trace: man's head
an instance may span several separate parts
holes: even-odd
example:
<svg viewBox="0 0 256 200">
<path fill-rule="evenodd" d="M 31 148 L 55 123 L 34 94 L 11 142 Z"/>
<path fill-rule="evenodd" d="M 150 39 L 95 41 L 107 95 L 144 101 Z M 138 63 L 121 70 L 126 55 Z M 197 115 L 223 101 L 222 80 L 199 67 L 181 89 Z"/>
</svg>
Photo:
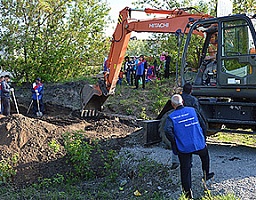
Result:
<svg viewBox="0 0 256 200">
<path fill-rule="evenodd" d="M 10 80 L 10 76 L 9 75 L 5 75 L 4 78 L 6 82 L 9 82 Z"/>
<path fill-rule="evenodd" d="M 37 79 L 35 80 L 37 83 L 41 82 L 41 78 L 37 77 L 39 78 L 35 78 Z"/>
<path fill-rule="evenodd" d="M 171 99 L 172 106 L 176 109 L 178 106 L 183 105 L 183 100 L 181 96 L 182 95 L 176 94 L 172 96 Z"/>
<path fill-rule="evenodd" d="M 183 92 L 189 94 L 192 92 L 192 85 L 189 83 L 185 83 L 183 87 Z"/>
</svg>

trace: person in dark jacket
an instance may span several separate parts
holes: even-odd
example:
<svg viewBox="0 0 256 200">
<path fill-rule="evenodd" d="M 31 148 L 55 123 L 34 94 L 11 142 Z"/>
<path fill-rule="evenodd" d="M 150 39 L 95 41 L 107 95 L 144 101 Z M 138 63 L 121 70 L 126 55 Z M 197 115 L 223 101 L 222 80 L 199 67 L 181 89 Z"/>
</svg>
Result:
<svg viewBox="0 0 256 200">
<path fill-rule="evenodd" d="M 136 73 L 137 66 L 138 62 L 138 60 L 135 55 L 133 58 L 133 60 L 131 60 L 131 71 L 130 75 L 131 77 L 130 78 L 131 82 L 131 86 L 135 85 Z"/>
<path fill-rule="evenodd" d="M 192 91 L 192 85 L 189 83 L 185 83 L 183 87 L 182 95 L 181 95 L 184 101 L 184 106 L 187 106 L 192 107 L 196 109 L 197 109 L 198 112 L 201 112 L 201 110 L 199 102 L 197 98 L 191 95 Z"/>
<path fill-rule="evenodd" d="M 2 106 L 2 99 L 1 101 L 2 95 L 2 88 L 1 84 L 4 79 L 4 76 L 1 76 L 0 79 L 0 114 L 2 114 L 3 107 Z"/>
<path fill-rule="evenodd" d="M 1 98 L 3 111 L 2 110 L 3 115 L 8 116 L 10 116 L 10 92 L 13 92 L 14 90 L 14 88 L 11 88 L 9 84 L 10 80 L 10 76 L 9 75 L 5 75 L 4 79 L 1 83 Z"/>
<path fill-rule="evenodd" d="M 129 56 L 127 56 L 125 57 L 124 68 L 124 73 L 126 78 L 127 84 L 128 85 L 132 84 L 130 82 L 131 68 L 131 62 Z"/>
<path fill-rule="evenodd" d="M 180 163 L 180 168 L 181 180 L 182 188 L 187 198 L 193 198 L 191 187 L 191 174 L 192 158 L 192 154 L 197 154 L 200 158 L 202 163 L 203 177 L 205 181 L 211 179 L 215 174 L 209 172 L 210 160 L 208 151 L 206 143 L 206 126 L 203 120 L 197 110 L 191 107 L 184 107 L 182 97 L 178 94 L 174 94 L 171 99 L 172 105 L 175 109 L 168 117 L 166 121 L 165 127 L 166 137 L 171 141 L 173 152 L 178 155 Z"/>
<path fill-rule="evenodd" d="M 170 68 L 171 56 L 167 54 L 169 53 L 167 51 L 165 54 L 165 59 L 164 74 L 164 78 L 169 79 L 170 75 Z"/>
</svg>

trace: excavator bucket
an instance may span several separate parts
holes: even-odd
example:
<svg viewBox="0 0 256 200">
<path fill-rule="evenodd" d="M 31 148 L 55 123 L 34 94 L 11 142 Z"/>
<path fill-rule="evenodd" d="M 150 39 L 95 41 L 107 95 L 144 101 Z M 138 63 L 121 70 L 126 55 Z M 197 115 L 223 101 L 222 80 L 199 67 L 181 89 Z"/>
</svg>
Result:
<svg viewBox="0 0 256 200">
<path fill-rule="evenodd" d="M 86 84 L 82 89 L 80 94 L 81 98 L 82 109 L 81 112 L 81 117 L 95 117 L 98 115 L 98 111 L 102 111 L 101 110 L 103 104 L 106 100 L 108 96 L 104 95 L 99 85 L 92 85 Z"/>
</svg>

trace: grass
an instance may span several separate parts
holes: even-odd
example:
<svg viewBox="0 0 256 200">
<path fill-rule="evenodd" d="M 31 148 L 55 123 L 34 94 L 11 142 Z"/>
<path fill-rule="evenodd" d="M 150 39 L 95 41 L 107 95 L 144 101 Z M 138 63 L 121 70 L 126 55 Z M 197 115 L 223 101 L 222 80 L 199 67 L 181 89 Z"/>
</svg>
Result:
<svg viewBox="0 0 256 200">
<path fill-rule="evenodd" d="M 219 132 L 214 135 L 213 134 L 210 138 L 220 142 L 231 143 L 238 145 L 242 145 L 252 147 L 256 147 L 256 135 L 240 134 L 234 133 L 236 134 L 228 133 Z"/>
</svg>

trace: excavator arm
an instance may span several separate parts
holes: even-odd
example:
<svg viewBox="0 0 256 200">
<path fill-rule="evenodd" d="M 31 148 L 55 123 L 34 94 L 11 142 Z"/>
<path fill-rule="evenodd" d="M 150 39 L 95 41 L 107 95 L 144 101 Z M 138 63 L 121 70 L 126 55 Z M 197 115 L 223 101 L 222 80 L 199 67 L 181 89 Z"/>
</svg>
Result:
<svg viewBox="0 0 256 200">
<path fill-rule="evenodd" d="M 149 8 L 142 10 L 136 9 L 132 9 L 127 7 L 120 11 L 116 28 L 114 32 L 111 45 L 110 50 L 107 61 L 107 67 L 108 71 L 104 73 L 104 79 L 99 79 L 98 83 L 93 86 L 85 85 L 81 92 L 82 107 L 82 111 L 81 116 L 84 116 L 84 112 L 87 111 L 86 114 L 88 116 L 94 115 L 99 109 L 100 111 L 104 102 L 105 102 L 109 95 L 114 94 L 118 77 L 125 55 L 130 38 L 132 32 L 141 32 L 164 33 L 174 33 L 179 30 L 183 33 L 187 33 L 189 28 L 194 22 L 199 20 L 208 18 L 212 18 L 211 16 L 206 14 L 200 13 L 192 14 L 187 12 L 183 9 L 165 10 L 149 9 Z M 166 16 L 143 20 L 131 18 L 131 13 L 135 11 L 138 12 L 143 12 L 147 14 L 161 14 Z M 202 33 L 203 32 L 195 31 L 192 33 L 203 36 Z"/>
</svg>

